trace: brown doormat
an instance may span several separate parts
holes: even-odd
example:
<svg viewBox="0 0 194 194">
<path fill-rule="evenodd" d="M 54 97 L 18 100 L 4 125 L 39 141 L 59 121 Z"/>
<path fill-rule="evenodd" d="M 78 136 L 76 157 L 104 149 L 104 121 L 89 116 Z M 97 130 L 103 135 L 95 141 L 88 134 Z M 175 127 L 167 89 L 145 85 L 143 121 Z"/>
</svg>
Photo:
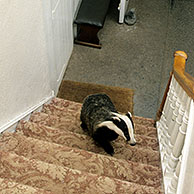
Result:
<svg viewBox="0 0 194 194">
<path fill-rule="evenodd" d="M 100 93 L 105 93 L 110 97 L 116 108 L 119 112 L 121 112 L 125 113 L 129 110 L 133 115 L 133 102 L 134 90 L 126 88 L 117 87 L 113 86 L 108 86 L 90 83 L 77 82 L 68 80 L 63 80 L 60 86 L 59 91 L 57 97 L 77 102 L 82 103 L 84 98 L 89 95 L 91 94 Z"/>
</svg>

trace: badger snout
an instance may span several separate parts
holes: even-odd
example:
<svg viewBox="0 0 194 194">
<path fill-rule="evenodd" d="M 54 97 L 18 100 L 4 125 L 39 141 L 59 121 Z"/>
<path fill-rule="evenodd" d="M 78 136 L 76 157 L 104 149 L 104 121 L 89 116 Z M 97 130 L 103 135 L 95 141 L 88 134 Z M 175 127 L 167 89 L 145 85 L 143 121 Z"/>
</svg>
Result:
<svg viewBox="0 0 194 194">
<path fill-rule="evenodd" d="M 136 144 L 136 143 L 135 139 L 132 140 L 129 135 L 128 137 L 127 135 L 126 139 L 127 143 L 128 141 L 131 146 L 135 146 Z"/>
<path fill-rule="evenodd" d="M 136 145 L 136 141 L 134 140 L 132 141 L 130 137 L 126 139 L 127 143 L 128 141 L 131 146 L 135 146 Z"/>
<path fill-rule="evenodd" d="M 129 144 L 132 146 L 135 146 L 136 145 L 136 141 L 134 137 L 130 138 Z"/>
<path fill-rule="evenodd" d="M 136 145 L 136 141 L 135 143 L 130 143 L 131 146 L 135 146 Z"/>
<path fill-rule="evenodd" d="M 136 145 L 136 141 L 134 137 L 131 138 L 129 134 L 128 133 L 124 133 L 126 141 L 132 146 L 135 146 Z"/>
</svg>

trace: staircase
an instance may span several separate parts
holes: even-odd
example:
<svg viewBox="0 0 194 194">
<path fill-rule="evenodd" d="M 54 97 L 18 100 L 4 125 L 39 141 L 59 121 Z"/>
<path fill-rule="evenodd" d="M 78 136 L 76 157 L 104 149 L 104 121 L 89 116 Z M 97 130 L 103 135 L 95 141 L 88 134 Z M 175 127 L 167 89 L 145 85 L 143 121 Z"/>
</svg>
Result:
<svg viewBox="0 0 194 194">
<path fill-rule="evenodd" d="M 103 149 L 97 146 L 94 142 L 80 127 L 80 116 L 81 104 L 72 101 L 55 98 L 50 103 L 44 105 L 41 112 L 34 112 L 28 121 L 20 121 L 14 133 L 5 132 L 0 137 L 0 193 L 32 193 L 45 194 L 49 193 L 60 194 L 64 193 L 93 194 L 156 194 L 163 193 L 162 178 L 159 149 L 157 137 L 157 132 L 152 119 L 143 118 L 134 116 L 135 130 L 136 146 L 132 147 L 120 138 L 113 142 L 115 153 L 113 157 L 106 154 Z"/>
</svg>

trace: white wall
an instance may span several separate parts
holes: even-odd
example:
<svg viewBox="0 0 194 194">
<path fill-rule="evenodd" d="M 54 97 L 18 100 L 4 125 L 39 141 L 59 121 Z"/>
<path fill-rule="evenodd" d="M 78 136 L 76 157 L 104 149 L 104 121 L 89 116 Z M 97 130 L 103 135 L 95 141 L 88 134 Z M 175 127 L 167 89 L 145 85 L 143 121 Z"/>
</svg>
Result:
<svg viewBox="0 0 194 194">
<path fill-rule="evenodd" d="M 69 58 L 72 52 L 73 48 L 73 24 L 72 26 L 73 21 L 72 4 L 73 0 L 54 0 L 56 1 L 51 1 L 52 17 L 53 40 L 54 44 L 54 57 L 55 61 L 54 61 L 56 73 L 56 78 L 55 82 L 56 84 L 55 89 L 56 87 L 57 89 L 60 84 L 64 74 L 64 72 L 67 66 Z"/>
<path fill-rule="evenodd" d="M 76 14 L 78 10 L 82 0 L 73 0 L 73 15 Z"/>
<path fill-rule="evenodd" d="M 0 4 L 0 70 L 1 74 L 0 79 L 0 87 L 1 91 L 0 100 L 0 126 L 4 125 L 12 119 L 47 97 L 51 95 L 51 90 L 49 82 L 48 67 L 48 60 L 46 52 L 46 44 L 43 24 L 42 9 L 40 1 L 10 0 L 1 0 Z"/>
<path fill-rule="evenodd" d="M 48 46 L 47 45 L 48 49 L 49 65 L 50 77 L 52 77 L 51 86 L 53 90 L 54 90 L 56 94 L 62 79 L 66 68 L 71 54 L 73 49 L 73 22 L 74 16 L 81 0 L 51 0 L 49 1 L 43 1 L 45 23 L 47 28 L 46 29 L 46 34 Z"/>
<path fill-rule="evenodd" d="M 56 90 L 59 85 L 71 54 L 73 46 L 73 34 L 72 29 L 73 15 L 72 10 L 74 10 L 75 2 L 73 5 L 72 0 L 33 1 L 19 0 L 0 0 L 0 70 L 1 74 L 0 79 L 0 88 L 1 92 L 0 99 L 0 128 L 15 118 L 29 110 L 32 107 L 51 95 L 52 90 Z"/>
</svg>

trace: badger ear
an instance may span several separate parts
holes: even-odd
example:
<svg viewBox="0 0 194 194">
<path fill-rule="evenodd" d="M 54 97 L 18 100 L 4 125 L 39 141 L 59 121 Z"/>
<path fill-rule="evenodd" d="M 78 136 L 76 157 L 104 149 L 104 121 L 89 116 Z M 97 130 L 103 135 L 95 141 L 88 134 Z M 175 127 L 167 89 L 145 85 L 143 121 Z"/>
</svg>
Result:
<svg viewBox="0 0 194 194">
<path fill-rule="evenodd" d="M 132 119 L 132 115 L 131 112 L 127 112 L 126 117 L 127 115 L 130 119 L 131 116 Z"/>
<path fill-rule="evenodd" d="M 112 123 L 118 127 L 120 126 L 121 120 L 119 117 L 116 116 L 111 118 Z"/>
<path fill-rule="evenodd" d="M 120 122 L 121 121 L 120 118 L 115 116 L 116 117 L 112 117 L 113 121 L 116 120 Z"/>
</svg>

